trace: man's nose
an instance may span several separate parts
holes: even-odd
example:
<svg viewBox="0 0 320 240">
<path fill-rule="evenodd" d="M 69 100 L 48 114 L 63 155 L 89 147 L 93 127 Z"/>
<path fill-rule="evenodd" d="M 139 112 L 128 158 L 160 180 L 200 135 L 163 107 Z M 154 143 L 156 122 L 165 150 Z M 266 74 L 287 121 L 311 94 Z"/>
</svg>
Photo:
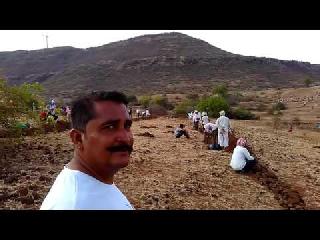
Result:
<svg viewBox="0 0 320 240">
<path fill-rule="evenodd" d="M 132 132 L 125 129 L 120 129 L 118 132 L 116 139 L 117 141 L 124 142 L 128 144 L 132 141 Z"/>
</svg>

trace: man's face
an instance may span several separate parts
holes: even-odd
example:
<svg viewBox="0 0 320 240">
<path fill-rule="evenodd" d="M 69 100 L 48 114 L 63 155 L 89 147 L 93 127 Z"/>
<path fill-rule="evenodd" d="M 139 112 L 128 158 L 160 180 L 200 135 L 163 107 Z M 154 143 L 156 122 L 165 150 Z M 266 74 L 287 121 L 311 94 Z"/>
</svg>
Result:
<svg viewBox="0 0 320 240">
<path fill-rule="evenodd" d="M 123 104 L 109 101 L 94 102 L 96 117 L 88 122 L 86 126 L 86 132 L 82 136 L 83 149 L 80 153 L 83 160 L 92 168 L 100 172 L 115 171 L 128 165 L 133 145 L 133 136 L 131 130 L 132 121 L 130 119 L 126 106 Z"/>
</svg>

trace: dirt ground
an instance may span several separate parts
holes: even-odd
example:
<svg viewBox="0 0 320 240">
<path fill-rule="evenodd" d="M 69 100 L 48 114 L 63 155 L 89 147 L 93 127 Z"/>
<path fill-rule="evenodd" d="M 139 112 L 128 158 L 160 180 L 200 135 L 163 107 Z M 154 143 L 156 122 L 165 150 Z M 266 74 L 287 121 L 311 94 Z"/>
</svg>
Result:
<svg viewBox="0 0 320 240">
<path fill-rule="evenodd" d="M 253 146 L 254 153 L 259 160 L 260 166 L 256 172 L 247 174 L 239 174 L 232 171 L 229 166 L 231 153 L 221 151 L 207 150 L 206 145 L 202 144 L 203 135 L 197 131 L 191 130 L 191 123 L 186 119 L 180 119 L 163 117 L 149 120 L 136 121 L 133 125 L 133 131 L 135 138 L 134 149 L 129 166 L 121 171 L 116 175 L 115 182 L 124 193 L 136 209 L 320 209 L 320 133 L 307 130 L 294 129 L 291 133 L 284 129 L 276 131 L 261 121 L 231 121 L 237 136 L 245 136 Z M 29 137 L 22 143 L 13 147 L 2 146 L 0 158 L 0 209 L 38 209 L 57 175 L 66 163 L 72 158 L 73 148 L 66 132 Z M 178 139 L 173 137 L 172 130 L 180 123 L 185 123 L 190 131 L 191 139 L 182 138 Z"/>
</svg>

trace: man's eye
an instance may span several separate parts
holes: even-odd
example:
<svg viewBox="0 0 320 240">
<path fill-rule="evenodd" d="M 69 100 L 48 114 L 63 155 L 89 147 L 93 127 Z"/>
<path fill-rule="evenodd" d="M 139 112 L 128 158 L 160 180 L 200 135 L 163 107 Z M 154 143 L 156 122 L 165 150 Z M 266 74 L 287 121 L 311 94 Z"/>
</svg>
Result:
<svg viewBox="0 0 320 240">
<path fill-rule="evenodd" d="M 127 129 L 130 129 L 132 125 L 132 123 L 129 123 L 125 125 L 126 130 Z"/>
<path fill-rule="evenodd" d="M 102 128 L 105 129 L 114 129 L 116 127 L 113 125 L 106 125 Z"/>
</svg>

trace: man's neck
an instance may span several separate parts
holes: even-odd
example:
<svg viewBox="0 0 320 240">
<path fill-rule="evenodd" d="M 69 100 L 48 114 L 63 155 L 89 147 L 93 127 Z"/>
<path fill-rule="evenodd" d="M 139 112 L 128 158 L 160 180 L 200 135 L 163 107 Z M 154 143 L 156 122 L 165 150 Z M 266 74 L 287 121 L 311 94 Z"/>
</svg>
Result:
<svg viewBox="0 0 320 240">
<path fill-rule="evenodd" d="M 78 154 L 75 153 L 73 159 L 68 163 L 66 167 L 73 170 L 77 170 L 82 172 L 93 177 L 102 182 L 106 184 L 113 184 L 113 180 L 114 180 L 113 174 L 102 174 L 92 168 L 91 168 L 86 164 L 85 163 Z"/>
</svg>

